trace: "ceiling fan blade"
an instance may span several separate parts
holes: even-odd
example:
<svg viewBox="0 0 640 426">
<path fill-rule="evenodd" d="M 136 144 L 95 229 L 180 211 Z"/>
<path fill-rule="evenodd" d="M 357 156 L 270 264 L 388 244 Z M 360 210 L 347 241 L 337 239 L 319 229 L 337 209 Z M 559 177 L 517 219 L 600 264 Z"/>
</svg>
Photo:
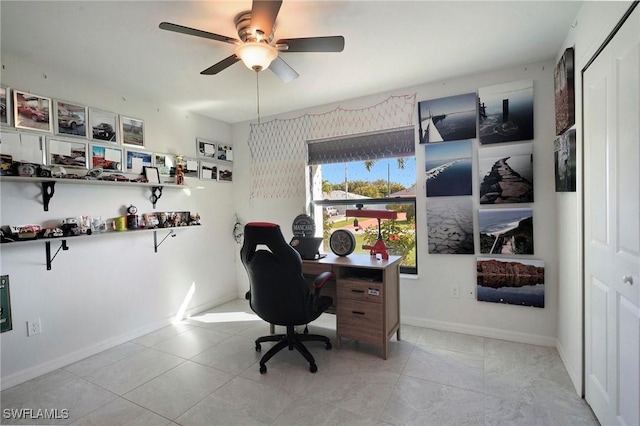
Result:
<svg viewBox="0 0 640 426">
<path fill-rule="evenodd" d="M 228 57 L 208 68 L 202 71 L 200 74 L 205 75 L 214 75 L 234 64 L 240 60 L 235 54 Z"/>
<path fill-rule="evenodd" d="M 270 64 L 269 69 L 282 81 L 287 83 L 299 77 L 299 74 L 288 64 L 279 56 Z"/>
<path fill-rule="evenodd" d="M 162 22 L 159 26 L 160 29 L 171 31 L 194 36 L 201 37 L 232 44 L 238 44 L 241 42 L 238 40 L 233 38 L 204 31 L 167 22 Z"/>
<path fill-rule="evenodd" d="M 251 14 L 251 22 L 250 26 L 252 30 L 260 29 L 263 33 L 265 38 L 268 38 L 273 30 L 273 27 L 283 0 L 253 0 Z"/>
<path fill-rule="evenodd" d="M 344 48 L 345 41 L 343 36 L 328 36 L 324 37 L 297 38 L 287 39 L 281 39 L 277 41 L 276 46 L 280 48 L 280 45 L 283 45 L 282 52 L 341 52 Z"/>
</svg>

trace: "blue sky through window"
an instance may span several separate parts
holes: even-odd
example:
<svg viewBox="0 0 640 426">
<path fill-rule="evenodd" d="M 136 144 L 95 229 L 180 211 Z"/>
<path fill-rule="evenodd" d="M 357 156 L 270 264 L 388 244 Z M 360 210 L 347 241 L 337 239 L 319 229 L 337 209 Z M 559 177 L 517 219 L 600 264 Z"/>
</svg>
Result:
<svg viewBox="0 0 640 426">
<path fill-rule="evenodd" d="M 365 169 L 363 161 L 359 161 L 347 163 L 347 176 L 349 181 L 354 181 L 358 180 L 367 181 L 374 181 L 380 179 L 386 180 L 389 174 L 391 183 L 398 183 L 408 188 L 416 183 L 416 162 L 415 157 L 405 157 L 405 169 L 398 169 L 397 159 L 393 158 L 377 160 L 369 172 Z M 332 184 L 345 182 L 345 163 L 337 163 L 333 164 L 321 164 L 322 178 Z"/>
</svg>

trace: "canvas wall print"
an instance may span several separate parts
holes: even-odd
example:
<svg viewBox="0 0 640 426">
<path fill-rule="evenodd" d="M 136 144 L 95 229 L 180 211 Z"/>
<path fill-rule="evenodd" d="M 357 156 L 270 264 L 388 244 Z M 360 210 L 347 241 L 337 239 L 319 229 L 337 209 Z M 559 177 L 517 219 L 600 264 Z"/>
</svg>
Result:
<svg viewBox="0 0 640 426">
<path fill-rule="evenodd" d="M 121 147 L 97 145 L 93 144 L 91 147 L 91 168 L 101 168 L 106 171 L 123 171 L 123 151 Z"/>
<path fill-rule="evenodd" d="M 147 152 L 143 151 L 133 150 L 127 149 L 125 153 L 125 169 L 127 173 L 143 174 L 144 168 L 152 166 L 152 153 Z"/>
<path fill-rule="evenodd" d="M 212 141 L 204 140 L 206 139 L 197 138 L 196 140 L 197 156 L 200 158 L 204 158 L 215 159 L 217 151 L 217 143 Z"/>
<path fill-rule="evenodd" d="M 574 48 L 567 48 L 555 68 L 554 73 L 555 105 L 556 131 L 556 135 L 560 135 L 575 123 L 575 99 L 574 76 Z"/>
<path fill-rule="evenodd" d="M 471 197 L 440 197 L 438 198 L 429 198 L 427 202 L 427 215 L 428 241 L 429 253 L 434 254 L 474 254 L 475 249 L 474 242 L 473 217 L 473 205 Z"/>
<path fill-rule="evenodd" d="M 533 144 L 528 142 L 523 144 L 513 144 L 482 148 L 478 150 L 480 181 L 479 195 L 481 204 L 525 203 L 534 201 L 533 158 Z"/>
<path fill-rule="evenodd" d="M 12 126 L 13 122 L 12 122 L 11 89 L 5 86 L 0 86 L 0 126 Z"/>
<path fill-rule="evenodd" d="M 76 141 L 70 141 L 51 139 L 48 142 L 47 152 L 48 156 L 48 165 L 55 166 L 87 168 L 88 166 L 88 156 L 89 158 L 88 145 L 86 142 Z"/>
<path fill-rule="evenodd" d="M 13 93 L 14 113 L 15 127 L 23 129 L 48 132 L 52 132 L 52 124 L 50 116 L 51 108 L 51 99 L 41 96 L 25 92 L 14 90 Z"/>
<path fill-rule="evenodd" d="M 217 180 L 218 176 L 218 166 L 216 163 L 204 160 L 200 160 L 200 180 Z"/>
<path fill-rule="evenodd" d="M 425 144 L 425 151 L 426 175 L 426 197 L 443 196 L 451 196 L 472 195 L 472 140 L 465 140 L 453 142 L 434 144 Z"/>
<path fill-rule="evenodd" d="M 120 116 L 121 132 L 122 143 L 128 145 L 132 145 L 140 148 L 144 148 L 144 125 L 143 121 L 139 119 L 122 116 Z"/>
<path fill-rule="evenodd" d="M 576 192 L 576 133 L 575 129 L 570 129 L 565 132 L 556 138 L 554 142 L 555 181 L 555 187 L 557 192 Z"/>
<path fill-rule="evenodd" d="M 91 131 L 91 139 L 99 141 L 102 141 L 114 143 L 118 143 L 119 139 L 118 118 L 116 114 L 106 111 L 89 108 L 89 119 Z"/>
<path fill-rule="evenodd" d="M 418 113 L 419 111 L 419 121 L 420 143 L 428 143 L 469 139 L 476 138 L 476 122 L 477 98 L 475 93 L 469 93 L 460 95 L 424 101 L 419 102 Z"/>
<path fill-rule="evenodd" d="M 87 113 L 87 107 L 67 102 L 64 102 L 56 100 L 54 103 L 54 111 L 56 112 L 55 125 L 55 132 L 58 134 L 68 136 L 75 136 L 83 138 L 87 137 L 86 123 Z"/>
<path fill-rule="evenodd" d="M 218 160 L 229 161 L 233 161 L 233 150 L 232 146 L 219 144 L 217 148 L 217 152 L 216 157 Z"/>
<path fill-rule="evenodd" d="M 528 80 L 487 87 L 479 89 L 479 106 L 478 110 L 479 132 L 479 140 L 481 144 L 489 144 L 514 141 L 532 140 L 534 136 L 534 121 L 533 102 L 534 98 L 533 81 Z"/>
<path fill-rule="evenodd" d="M 545 304 L 544 300 L 545 292 L 544 262 L 539 260 L 504 258 L 478 257 L 477 262 L 477 288 L 476 292 L 478 301 L 508 304 L 544 308 Z"/>
<path fill-rule="evenodd" d="M 533 209 L 529 208 L 515 208 L 513 209 L 480 209 L 478 215 L 478 225 L 480 237 L 480 253 L 488 254 L 525 255 L 534 255 Z"/>
</svg>

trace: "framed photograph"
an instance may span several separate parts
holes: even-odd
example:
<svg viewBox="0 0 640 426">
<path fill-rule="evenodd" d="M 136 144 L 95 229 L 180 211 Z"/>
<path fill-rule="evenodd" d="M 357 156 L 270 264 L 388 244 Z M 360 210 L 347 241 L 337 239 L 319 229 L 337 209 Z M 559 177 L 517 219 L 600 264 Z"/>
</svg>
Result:
<svg viewBox="0 0 640 426">
<path fill-rule="evenodd" d="M 533 143 L 501 145 L 478 149 L 478 159 L 480 176 L 479 185 L 480 204 L 530 203 L 534 201 L 533 152 Z"/>
<path fill-rule="evenodd" d="M 37 134 L 24 132 L 17 132 L 6 129 L 0 132 L 0 154 L 11 156 L 11 161 L 17 161 L 42 165 L 46 164 L 45 145 L 45 136 L 41 134 Z M 3 170 L 3 172 L 9 172 L 9 170 Z"/>
<path fill-rule="evenodd" d="M 153 166 L 157 168 L 161 176 L 175 176 L 177 160 L 175 155 L 171 154 L 155 153 L 153 157 Z"/>
<path fill-rule="evenodd" d="M 217 143 L 212 141 L 205 140 L 197 137 L 196 142 L 197 158 L 205 158 L 214 159 L 218 157 L 216 157 L 217 147 Z"/>
<path fill-rule="evenodd" d="M 90 108 L 89 109 L 89 125 L 91 129 L 91 140 L 115 143 L 119 143 L 118 126 L 118 117 L 116 114 L 106 111 Z"/>
<path fill-rule="evenodd" d="M 52 133 L 52 123 L 50 119 L 51 105 L 51 99 L 49 98 L 20 91 L 14 89 L 13 97 L 15 124 L 15 128 L 47 132 Z"/>
<path fill-rule="evenodd" d="M 428 251 L 431 254 L 475 254 L 475 249 L 474 241 L 473 200 L 469 197 L 435 197 L 429 199 L 427 205 Z"/>
<path fill-rule="evenodd" d="M 424 101 L 419 102 L 418 110 L 419 116 L 419 121 L 420 143 L 446 142 L 450 141 L 470 139 L 476 138 L 477 97 L 475 93 L 469 93 L 460 95 Z"/>
<path fill-rule="evenodd" d="M 555 68 L 554 73 L 555 105 L 556 135 L 560 135 L 572 126 L 575 122 L 575 99 L 574 76 L 574 48 L 567 48 Z"/>
<path fill-rule="evenodd" d="M 200 160 L 200 171 L 199 175 L 201 180 L 217 180 L 218 176 L 218 165 L 212 161 Z"/>
<path fill-rule="evenodd" d="M 192 157 L 184 157 L 183 160 L 184 165 L 183 170 L 185 178 L 198 178 L 199 167 L 198 160 Z"/>
<path fill-rule="evenodd" d="M 87 112 L 87 107 L 84 106 L 62 101 L 54 100 L 54 106 L 55 118 L 54 122 L 55 126 L 55 133 L 66 136 L 75 136 L 83 138 L 87 138 L 86 124 Z"/>
<path fill-rule="evenodd" d="M 123 171 L 123 149 L 120 147 L 108 145 L 91 144 L 91 159 L 90 164 L 91 168 L 101 168 L 105 171 Z"/>
<path fill-rule="evenodd" d="M 223 165 L 219 165 L 218 168 L 218 181 L 225 182 L 232 182 L 233 174 L 231 168 L 227 167 Z"/>
<path fill-rule="evenodd" d="M 122 144 L 131 145 L 141 148 L 144 148 L 144 124 L 142 120 L 123 116 L 120 116 L 121 132 Z"/>
<path fill-rule="evenodd" d="M 472 195 L 473 184 L 472 163 L 472 140 L 462 140 L 453 142 L 434 144 L 430 143 L 424 145 L 425 149 L 426 177 L 426 197 Z"/>
<path fill-rule="evenodd" d="M 544 262 L 540 260 L 477 257 L 477 281 L 476 296 L 479 301 L 543 308 L 545 307 L 545 271 Z"/>
<path fill-rule="evenodd" d="M 125 154 L 125 171 L 128 173 L 143 174 L 145 167 L 152 167 L 152 153 L 144 151 L 130 149 L 126 149 Z"/>
<path fill-rule="evenodd" d="M 6 86 L 0 86 L 0 126 L 7 126 L 9 127 L 13 125 L 12 114 L 11 89 Z"/>
<path fill-rule="evenodd" d="M 512 208 L 510 209 L 480 209 L 478 212 L 478 223 L 480 238 L 480 253 L 487 254 L 528 255 L 534 254 L 533 208 Z"/>
<path fill-rule="evenodd" d="M 532 80 L 525 80 L 481 88 L 479 90 L 478 108 L 479 134 L 479 142 L 484 145 L 497 143 L 530 140 L 534 139 L 534 85 Z"/>
<path fill-rule="evenodd" d="M 52 166 L 73 167 L 88 169 L 88 143 L 81 141 L 69 141 L 51 138 L 48 141 L 48 146 L 47 150 L 48 156 L 48 165 Z"/>
<path fill-rule="evenodd" d="M 158 168 L 149 166 L 145 166 L 144 169 L 144 174 L 149 183 L 160 183 L 160 177 Z"/>
<path fill-rule="evenodd" d="M 217 152 L 216 157 L 218 160 L 227 161 L 233 161 L 233 150 L 232 146 L 219 144 L 217 148 Z"/>
</svg>

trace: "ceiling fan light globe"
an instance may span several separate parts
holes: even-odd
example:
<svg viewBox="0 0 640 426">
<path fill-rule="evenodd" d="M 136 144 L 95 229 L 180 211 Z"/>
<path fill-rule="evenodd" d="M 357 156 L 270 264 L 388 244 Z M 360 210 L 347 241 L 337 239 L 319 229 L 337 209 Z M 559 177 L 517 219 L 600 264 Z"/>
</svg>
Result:
<svg viewBox="0 0 640 426">
<path fill-rule="evenodd" d="M 236 47 L 235 52 L 236 56 L 238 56 L 248 68 L 256 71 L 260 71 L 268 68 L 272 61 L 275 60 L 278 55 L 278 50 L 269 44 L 258 42 L 246 42 Z"/>
</svg>

